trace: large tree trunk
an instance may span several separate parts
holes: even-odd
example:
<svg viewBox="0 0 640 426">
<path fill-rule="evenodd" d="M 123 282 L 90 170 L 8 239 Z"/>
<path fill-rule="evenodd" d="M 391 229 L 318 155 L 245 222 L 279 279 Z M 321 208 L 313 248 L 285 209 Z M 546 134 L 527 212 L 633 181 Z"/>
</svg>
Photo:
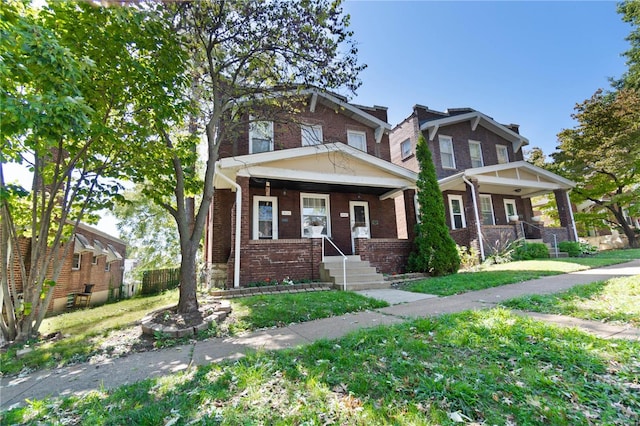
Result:
<svg viewBox="0 0 640 426">
<path fill-rule="evenodd" d="M 198 311 L 197 290 L 197 258 L 198 244 L 188 240 L 182 244 L 182 254 L 180 276 L 180 294 L 178 306 L 178 312 L 183 314 Z"/>
<path fill-rule="evenodd" d="M 622 229 L 628 240 L 629 246 L 632 248 L 640 248 L 640 245 L 634 231 L 628 224 L 625 219 L 622 208 L 612 208 L 608 208 L 613 212 L 616 219 L 618 223 Z"/>
</svg>

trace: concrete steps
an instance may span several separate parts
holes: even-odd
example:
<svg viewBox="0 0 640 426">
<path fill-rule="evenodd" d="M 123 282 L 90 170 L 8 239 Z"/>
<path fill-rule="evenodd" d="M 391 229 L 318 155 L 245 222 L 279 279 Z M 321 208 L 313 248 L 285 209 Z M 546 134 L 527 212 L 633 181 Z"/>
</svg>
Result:
<svg viewBox="0 0 640 426">
<path fill-rule="evenodd" d="M 347 291 L 353 291 L 375 289 L 386 289 L 390 288 L 389 282 L 385 281 L 383 275 L 377 272 L 375 267 L 372 267 L 368 261 L 364 261 L 357 255 L 347 256 L 346 267 L 346 271 Z M 322 281 L 331 282 L 336 289 L 344 289 L 343 258 L 340 256 L 326 256 L 325 261 L 320 264 L 320 276 Z"/>
<path fill-rule="evenodd" d="M 526 239 L 525 241 L 527 244 L 532 243 L 540 243 L 545 244 L 548 248 L 550 257 L 552 258 L 556 258 L 555 250 L 554 249 L 553 245 L 549 243 L 543 243 L 545 242 L 541 239 Z M 568 253 L 564 252 L 558 251 L 557 256 L 557 258 L 564 258 L 568 257 Z"/>
</svg>

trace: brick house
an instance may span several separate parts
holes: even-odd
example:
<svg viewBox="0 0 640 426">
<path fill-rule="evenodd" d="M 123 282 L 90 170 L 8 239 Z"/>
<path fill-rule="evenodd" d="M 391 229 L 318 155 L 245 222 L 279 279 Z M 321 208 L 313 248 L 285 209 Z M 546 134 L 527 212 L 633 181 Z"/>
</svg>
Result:
<svg viewBox="0 0 640 426">
<path fill-rule="evenodd" d="M 73 245 L 73 250 L 65 260 L 55 286 L 53 296 L 46 311 L 55 313 L 62 312 L 66 309 L 73 306 L 76 301 L 75 295 L 85 292 L 85 285 L 91 285 L 91 296 L 84 299 L 82 304 L 95 305 L 105 303 L 111 294 L 115 296 L 119 293 L 123 279 L 126 244 L 121 240 L 87 225 L 79 224 L 74 237 L 70 240 Z M 19 242 L 22 256 L 28 263 L 30 258 L 31 242 L 30 238 L 21 238 Z M 18 293 L 22 292 L 22 284 L 18 282 Z M 60 249 L 60 257 L 64 249 L 63 245 Z M 25 266 L 29 268 L 29 263 Z"/>
<path fill-rule="evenodd" d="M 394 163 L 415 171 L 419 170 L 415 149 L 419 134 L 423 135 L 431 151 L 445 205 L 447 223 L 453 238 L 458 245 L 476 246 L 483 260 L 492 242 L 504 238 L 513 239 L 522 238 L 533 239 L 551 244 L 566 240 L 577 240 L 573 215 L 567 192 L 576 184 L 568 180 L 524 161 L 522 148 L 530 142 L 519 133 L 519 126 L 515 124 L 504 125 L 497 122 L 487 115 L 469 108 L 448 109 L 444 112 L 431 110 L 425 106 L 415 105 L 411 115 L 395 127 L 390 134 L 391 158 Z M 561 226 L 556 228 L 545 227 L 534 214 L 530 197 L 553 193 L 555 197 L 559 212 Z M 405 235 L 411 227 L 402 223 L 402 204 L 398 203 L 399 219 L 399 235 Z"/>
<path fill-rule="evenodd" d="M 215 285 L 219 287 L 240 287 L 258 281 L 305 280 L 331 280 L 337 285 L 344 284 L 341 260 L 347 255 L 350 287 L 358 281 L 369 283 L 384 281 L 379 273 L 403 273 L 412 241 L 397 239 L 396 201 L 407 204 L 407 221 L 415 224 L 415 215 L 412 210 L 417 174 L 391 162 L 389 140 L 390 126 L 387 122 L 386 107 L 367 107 L 351 104 L 340 96 L 316 90 L 303 91 L 303 106 L 294 118 L 285 122 L 262 120 L 256 117 L 232 138 L 221 143 L 214 181 L 215 192 L 205 232 L 204 260 L 210 266 Z M 329 264 L 337 259 L 339 267 L 335 268 Z"/>
</svg>

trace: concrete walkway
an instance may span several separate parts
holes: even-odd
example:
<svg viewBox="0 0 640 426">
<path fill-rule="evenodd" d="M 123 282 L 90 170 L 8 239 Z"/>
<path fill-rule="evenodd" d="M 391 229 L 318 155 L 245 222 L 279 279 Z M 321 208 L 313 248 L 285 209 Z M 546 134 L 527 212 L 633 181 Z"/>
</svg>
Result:
<svg viewBox="0 0 640 426">
<path fill-rule="evenodd" d="M 0 377 L 0 409 L 4 410 L 25 404 L 25 399 L 39 399 L 83 394 L 92 390 L 111 389 L 125 384 L 186 370 L 191 366 L 236 359 L 253 350 L 277 350 L 310 343 L 319 339 L 335 339 L 357 329 L 400 323 L 408 318 L 432 316 L 472 309 L 489 308 L 502 301 L 528 294 L 547 294 L 562 291 L 579 284 L 585 284 L 618 276 L 640 275 L 640 259 L 624 264 L 538 279 L 454 296 L 438 297 L 423 295 L 396 290 L 370 290 L 363 293 L 373 297 L 389 301 L 392 306 L 374 311 L 355 313 L 250 333 L 239 337 L 210 339 L 183 346 L 134 354 L 121 358 L 107 360 L 98 364 L 82 364 L 56 369 L 41 371 L 18 377 Z M 526 313 L 539 319 L 563 325 L 580 327 L 604 337 L 640 339 L 640 330 L 624 327 L 619 327 L 565 317 Z"/>
</svg>

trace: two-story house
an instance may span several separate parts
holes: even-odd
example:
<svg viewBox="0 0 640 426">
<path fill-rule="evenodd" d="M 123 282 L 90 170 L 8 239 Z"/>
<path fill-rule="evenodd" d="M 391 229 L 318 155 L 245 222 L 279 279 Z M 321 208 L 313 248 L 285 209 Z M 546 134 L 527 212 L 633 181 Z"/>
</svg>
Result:
<svg viewBox="0 0 640 426">
<path fill-rule="evenodd" d="M 516 239 L 521 238 L 538 239 L 550 244 L 566 240 L 578 240 L 568 194 L 574 183 L 557 175 L 524 161 L 522 148 L 530 142 L 519 133 L 519 126 L 514 124 L 505 125 L 478 111 L 468 108 L 448 109 L 442 113 L 417 104 L 410 115 L 393 129 L 390 136 L 392 162 L 417 172 L 420 166 L 415 156 L 415 149 L 420 133 L 424 136 L 431 151 L 445 205 L 447 222 L 454 240 L 460 245 L 477 247 L 482 258 L 493 242 L 502 238 Z M 533 214 L 531 197 L 553 193 L 556 199 L 561 223 L 561 228 L 547 228 Z M 404 215 L 400 212 L 399 235 L 405 235 L 411 232 L 410 225 L 404 225 L 401 220 Z M 397 209 L 401 211 L 402 205 L 398 202 Z"/>
<path fill-rule="evenodd" d="M 287 119 L 273 120 L 249 114 L 246 126 L 221 143 L 214 181 L 215 192 L 205 233 L 204 260 L 210 267 L 216 286 L 238 287 L 261 281 L 302 280 L 320 280 L 321 270 L 326 272 L 329 255 L 348 256 L 349 269 L 363 260 L 369 262 L 374 272 L 390 273 L 402 272 L 411 249 L 411 241 L 398 239 L 396 217 L 396 198 L 406 209 L 409 223 L 415 223 L 413 204 L 417 174 L 391 162 L 389 140 L 390 126 L 387 122 L 386 107 L 367 107 L 351 104 L 338 95 L 311 89 L 301 93 L 299 112 Z M 357 281 L 357 275 L 371 282 L 382 277 L 365 277 L 369 272 L 363 269 L 348 280 Z M 338 285 L 343 274 L 330 278 Z"/>
</svg>

